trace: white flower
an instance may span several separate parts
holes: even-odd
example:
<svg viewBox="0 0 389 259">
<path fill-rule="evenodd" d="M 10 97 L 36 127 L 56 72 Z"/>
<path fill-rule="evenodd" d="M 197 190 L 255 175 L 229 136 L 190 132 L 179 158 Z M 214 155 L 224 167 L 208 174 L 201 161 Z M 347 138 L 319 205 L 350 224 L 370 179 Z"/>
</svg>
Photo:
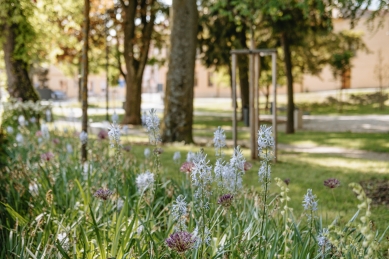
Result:
<svg viewBox="0 0 389 259">
<path fill-rule="evenodd" d="M 48 108 L 46 111 L 46 121 L 49 122 L 51 121 L 51 112 Z"/>
<path fill-rule="evenodd" d="M 267 183 L 269 183 L 271 175 L 271 167 L 267 162 L 266 160 L 262 162 L 258 172 L 259 181 L 264 185 Z"/>
<path fill-rule="evenodd" d="M 119 197 L 117 201 L 117 210 L 121 210 L 124 205 L 124 200 L 123 199 Z"/>
<path fill-rule="evenodd" d="M 119 117 L 116 113 L 116 111 L 115 111 L 112 116 L 112 121 L 114 124 L 118 122 L 119 118 Z"/>
<path fill-rule="evenodd" d="M 88 141 L 88 134 L 84 131 L 82 131 L 79 136 L 80 140 L 82 144 L 86 144 Z"/>
<path fill-rule="evenodd" d="M 63 232 L 59 234 L 58 233 L 57 238 L 60 244 L 65 250 L 69 249 L 70 245 L 70 241 L 65 232 Z"/>
<path fill-rule="evenodd" d="M 144 117 L 144 124 L 148 133 L 149 133 L 149 139 L 151 144 L 158 144 L 156 143 L 160 142 L 160 138 L 159 127 L 160 121 L 157 115 L 156 116 L 156 111 L 155 109 L 151 109 L 149 112 L 149 114 Z"/>
<path fill-rule="evenodd" d="M 123 131 L 125 135 L 128 135 L 129 133 L 129 126 L 128 125 L 124 125 L 123 127 Z"/>
<path fill-rule="evenodd" d="M 140 193 L 142 193 L 146 191 L 149 187 L 152 187 L 155 181 L 154 178 L 154 174 L 148 171 L 145 171 L 147 172 L 141 174 L 136 177 L 136 184 Z"/>
<path fill-rule="evenodd" d="M 18 118 L 18 122 L 20 126 L 25 126 L 26 121 L 24 116 L 22 115 L 21 114 Z"/>
<path fill-rule="evenodd" d="M 175 203 L 173 203 L 172 208 L 172 215 L 175 221 L 176 220 L 177 220 L 183 216 L 185 216 L 187 213 L 187 204 L 185 201 L 185 196 L 181 195 L 179 195 L 176 199 Z"/>
<path fill-rule="evenodd" d="M 66 145 L 67 153 L 73 153 L 73 149 L 71 144 L 69 143 Z"/>
<path fill-rule="evenodd" d="M 325 228 L 323 228 L 320 232 L 318 236 L 317 235 L 317 240 L 319 247 L 318 252 L 320 253 L 318 254 L 323 254 L 330 250 L 332 245 L 328 238 L 329 236 L 329 230 Z"/>
<path fill-rule="evenodd" d="M 239 146 L 237 146 L 234 150 L 232 158 L 230 160 L 230 165 L 236 169 L 240 174 L 244 174 L 245 170 L 244 171 L 244 166 L 246 161 L 241 151 Z"/>
<path fill-rule="evenodd" d="M 259 130 L 258 133 L 258 146 L 259 156 L 263 159 L 269 161 L 273 159 L 274 157 L 273 151 L 274 149 L 274 139 L 272 133 L 272 128 L 265 125 L 261 125 Z"/>
<path fill-rule="evenodd" d="M 195 188 L 196 189 L 194 194 L 195 198 L 199 198 L 205 194 L 207 196 L 211 193 L 209 192 L 210 186 L 213 180 L 212 175 L 212 168 L 209 164 L 209 160 L 207 160 L 206 153 L 205 155 L 202 151 L 198 152 L 193 160 L 193 166 L 191 175 L 192 181 L 192 183 Z M 207 207 L 207 202 L 203 200 L 202 201 L 202 206 Z"/>
<path fill-rule="evenodd" d="M 9 126 L 8 125 L 6 129 L 7 133 L 12 134 L 13 134 L 14 130 L 13 127 Z"/>
<path fill-rule="evenodd" d="M 149 148 L 145 148 L 144 151 L 144 155 L 146 158 L 150 158 L 149 157 L 151 153 L 150 149 Z"/>
<path fill-rule="evenodd" d="M 42 137 L 47 140 L 50 138 L 50 135 L 48 127 L 46 124 L 42 124 L 41 127 L 41 129 Z"/>
<path fill-rule="evenodd" d="M 34 124 L 36 123 L 36 119 L 37 118 L 33 117 L 31 119 L 30 117 L 30 122 Z"/>
<path fill-rule="evenodd" d="M 114 122 L 110 127 L 108 133 L 109 138 L 110 140 L 110 144 L 111 148 L 118 147 L 120 147 L 121 146 L 120 141 L 120 127 Z"/>
<path fill-rule="evenodd" d="M 88 179 L 88 177 L 91 173 L 93 169 L 93 165 L 88 163 L 89 162 L 84 162 L 82 165 L 82 171 L 83 179 L 86 180 Z"/>
<path fill-rule="evenodd" d="M 33 182 L 29 184 L 29 191 L 32 196 L 37 196 L 39 193 L 39 188 L 37 184 L 38 183 Z"/>
<path fill-rule="evenodd" d="M 315 211 L 317 210 L 317 206 L 318 204 L 316 200 L 316 195 L 313 195 L 312 190 L 313 189 L 308 189 L 306 194 L 304 196 L 303 204 L 304 210 Z"/>
<path fill-rule="evenodd" d="M 181 155 L 179 151 L 176 151 L 173 156 L 173 160 L 175 163 L 179 163 L 181 158 Z"/>
<path fill-rule="evenodd" d="M 194 159 L 196 155 L 194 155 L 196 154 L 190 151 L 187 153 L 187 156 L 186 161 L 189 162 L 193 162 Z"/>
<path fill-rule="evenodd" d="M 216 148 L 216 155 L 222 155 L 218 153 L 221 152 L 220 149 L 226 146 L 226 136 L 223 129 L 221 129 L 220 125 L 214 133 L 214 139 L 213 139 L 215 150 Z"/>
<path fill-rule="evenodd" d="M 194 239 L 196 240 L 194 246 L 195 249 L 198 249 L 203 243 L 207 245 L 210 245 L 211 237 L 209 229 L 206 227 L 205 226 L 204 236 L 202 237 L 199 235 L 202 234 L 202 231 L 199 231 L 199 227 L 197 225 L 195 229 L 192 233 Z"/>
<path fill-rule="evenodd" d="M 24 139 L 22 134 L 20 133 L 19 132 L 16 136 L 16 141 L 21 144 L 23 143 Z"/>
<path fill-rule="evenodd" d="M 137 234 L 140 235 L 143 231 L 144 230 L 144 226 L 143 225 L 139 225 L 137 228 Z"/>
</svg>

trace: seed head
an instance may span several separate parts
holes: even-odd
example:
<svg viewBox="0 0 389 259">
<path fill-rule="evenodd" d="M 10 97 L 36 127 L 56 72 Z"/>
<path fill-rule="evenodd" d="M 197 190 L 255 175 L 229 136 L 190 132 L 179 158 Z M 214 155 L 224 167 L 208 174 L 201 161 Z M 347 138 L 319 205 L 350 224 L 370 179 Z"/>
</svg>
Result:
<svg viewBox="0 0 389 259">
<path fill-rule="evenodd" d="M 217 203 L 222 206 L 226 208 L 230 207 L 232 203 L 233 199 L 233 195 L 231 194 L 225 194 L 221 196 L 220 196 Z"/>
<path fill-rule="evenodd" d="M 324 186 L 325 186 L 332 189 L 338 187 L 340 184 L 339 180 L 338 180 L 335 178 L 330 178 L 324 181 Z"/>
<path fill-rule="evenodd" d="M 175 251 L 179 253 L 183 253 L 189 250 L 194 246 L 195 242 L 196 241 L 194 237 L 191 233 L 184 231 L 180 231 L 170 235 L 169 238 L 166 239 L 166 243 L 168 247 Z"/>
<path fill-rule="evenodd" d="M 106 201 L 113 193 L 114 192 L 110 190 L 105 188 L 102 188 L 98 190 L 94 193 L 94 196 L 104 201 Z"/>
</svg>

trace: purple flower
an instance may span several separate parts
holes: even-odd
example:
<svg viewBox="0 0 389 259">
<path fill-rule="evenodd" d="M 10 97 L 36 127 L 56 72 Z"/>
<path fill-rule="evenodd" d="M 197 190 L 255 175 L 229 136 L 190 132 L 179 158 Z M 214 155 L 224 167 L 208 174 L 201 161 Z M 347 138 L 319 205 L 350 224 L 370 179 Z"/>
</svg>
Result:
<svg viewBox="0 0 389 259">
<path fill-rule="evenodd" d="M 104 140 L 108 138 L 108 132 L 106 130 L 102 129 L 101 129 L 98 134 L 97 136 L 99 138 L 97 139 Z"/>
<path fill-rule="evenodd" d="M 54 158 L 54 154 L 50 152 L 45 153 L 41 154 L 41 159 L 45 161 L 49 161 L 53 159 Z"/>
<path fill-rule="evenodd" d="M 233 195 L 231 194 L 225 194 L 221 196 L 220 196 L 217 203 L 222 206 L 226 208 L 230 207 L 232 203 L 233 199 Z"/>
<path fill-rule="evenodd" d="M 324 181 L 324 186 L 325 186 L 332 189 L 337 187 L 341 185 L 340 184 L 339 180 L 338 180 L 335 178 L 330 178 Z"/>
<path fill-rule="evenodd" d="M 168 247 L 175 251 L 179 253 L 183 253 L 191 249 L 194 245 L 196 240 L 194 236 L 190 233 L 185 231 L 181 231 L 172 234 L 166 239 L 166 243 Z"/>
<path fill-rule="evenodd" d="M 94 196 L 102 200 L 106 201 L 113 193 L 111 190 L 104 188 L 102 188 L 98 190 L 94 193 Z"/>
<path fill-rule="evenodd" d="M 53 139 L 53 143 L 57 145 L 58 143 L 59 145 L 60 141 L 58 138 L 54 138 L 56 139 Z"/>
<path fill-rule="evenodd" d="M 290 181 L 290 179 L 288 178 L 286 179 L 284 179 L 284 183 L 287 185 L 289 185 Z"/>
</svg>

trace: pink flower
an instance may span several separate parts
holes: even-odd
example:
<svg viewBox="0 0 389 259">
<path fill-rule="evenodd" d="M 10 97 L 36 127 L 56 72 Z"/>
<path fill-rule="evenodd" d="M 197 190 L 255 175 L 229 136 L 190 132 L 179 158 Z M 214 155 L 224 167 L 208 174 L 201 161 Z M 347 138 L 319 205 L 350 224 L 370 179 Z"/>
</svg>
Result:
<svg viewBox="0 0 389 259">
<path fill-rule="evenodd" d="M 56 139 L 53 139 L 53 143 L 57 145 L 58 143 L 59 145 L 60 141 L 58 138 L 54 138 Z"/>
<path fill-rule="evenodd" d="M 180 168 L 180 171 L 183 172 L 187 173 L 191 173 L 192 169 L 194 166 L 195 165 L 191 162 L 185 161 L 187 162 L 184 162 Z"/>
<path fill-rule="evenodd" d="M 101 129 L 98 134 L 97 137 L 98 135 L 98 139 L 103 140 L 108 139 L 108 132 L 106 130 L 102 129 Z"/>
<path fill-rule="evenodd" d="M 252 164 L 246 161 L 244 164 L 244 171 L 247 171 L 251 169 L 252 168 Z"/>
<path fill-rule="evenodd" d="M 43 161 L 47 161 L 47 162 L 52 160 L 54 158 L 54 154 L 50 152 L 45 153 L 41 154 L 41 158 Z"/>
<path fill-rule="evenodd" d="M 42 132 L 40 130 L 36 132 L 35 135 L 37 137 L 42 137 Z"/>
</svg>

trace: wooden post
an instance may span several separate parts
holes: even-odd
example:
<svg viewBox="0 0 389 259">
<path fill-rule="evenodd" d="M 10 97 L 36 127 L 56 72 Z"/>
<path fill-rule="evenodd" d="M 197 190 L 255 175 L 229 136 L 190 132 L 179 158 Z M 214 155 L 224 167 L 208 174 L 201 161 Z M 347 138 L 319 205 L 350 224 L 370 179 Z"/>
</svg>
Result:
<svg viewBox="0 0 389 259">
<path fill-rule="evenodd" d="M 255 118 L 255 87 L 255 64 L 254 66 L 255 58 L 255 54 L 249 53 L 250 57 L 249 62 L 250 60 L 249 73 L 250 77 L 249 84 L 249 107 L 250 129 L 250 143 L 251 155 L 251 159 L 256 159 L 256 153 L 255 149 L 256 147 L 256 143 L 255 134 L 256 136 L 255 128 L 255 124 L 257 120 L 257 118 Z"/>
<path fill-rule="evenodd" d="M 236 85 L 236 54 L 232 54 L 232 91 L 233 111 L 233 135 L 233 141 L 234 149 L 237 145 L 237 108 Z"/>
<path fill-rule="evenodd" d="M 273 94 L 273 101 L 272 112 L 273 118 L 272 123 L 274 139 L 275 143 L 274 142 L 274 147 L 275 163 L 277 160 L 277 142 L 278 144 L 277 135 L 277 70 L 276 66 L 277 52 L 273 52 L 275 53 L 272 53 L 272 74 Z"/>
<path fill-rule="evenodd" d="M 258 145 L 257 140 L 259 125 L 259 103 L 260 105 L 259 98 L 259 87 L 260 67 L 260 55 L 258 54 L 254 54 L 254 89 L 255 97 L 254 95 L 255 102 L 254 106 L 255 110 L 254 109 L 255 113 L 254 134 L 254 148 L 255 158 L 259 157 L 258 156 Z"/>
</svg>

